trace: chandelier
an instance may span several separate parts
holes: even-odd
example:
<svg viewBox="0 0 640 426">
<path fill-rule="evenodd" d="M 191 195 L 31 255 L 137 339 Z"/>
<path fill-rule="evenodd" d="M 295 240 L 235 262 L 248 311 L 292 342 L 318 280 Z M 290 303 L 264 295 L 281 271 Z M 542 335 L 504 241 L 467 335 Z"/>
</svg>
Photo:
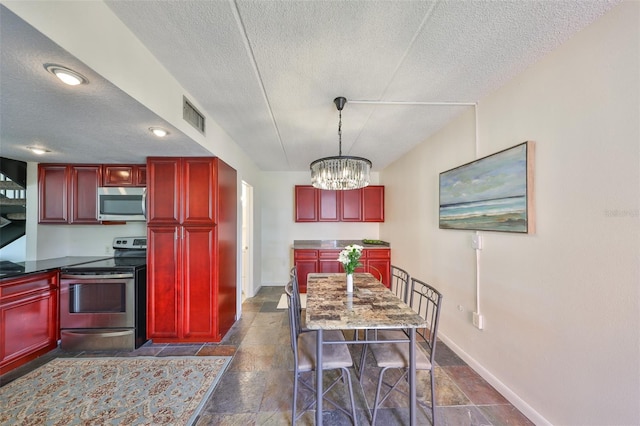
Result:
<svg viewBox="0 0 640 426">
<path fill-rule="evenodd" d="M 370 160 L 360 157 L 342 155 L 342 110 L 347 101 L 345 97 L 338 97 L 333 100 L 339 112 L 338 137 L 339 135 L 339 152 L 338 156 L 326 157 L 313 161 L 310 165 L 312 185 L 316 188 L 327 190 L 348 190 L 362 188 L 368 186 L 370 181 L 370 171 L 372 164 Z"/>
</svg>

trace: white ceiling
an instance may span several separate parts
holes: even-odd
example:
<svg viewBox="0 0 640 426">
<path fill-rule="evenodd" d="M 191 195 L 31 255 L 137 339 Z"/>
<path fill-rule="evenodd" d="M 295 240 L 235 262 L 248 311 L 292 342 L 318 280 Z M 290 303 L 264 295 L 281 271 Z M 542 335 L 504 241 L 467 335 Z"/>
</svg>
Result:
<svg viewBox="0 0 640 426">
<path fill-rule="evenodd" d="M 106 2 L 108 6 L 207 112 L 264 171 L 308 170 L 309 163 L 322 156 L 338 155 L 337 114 L 333 99 L 339 95 L 354 100 L 474 102 L 482 99 L 614 6 L 618 1 L 557 0 L 541 1 L 300 1 L 149 1 L 121 0 Z M 143 162 L 147 155 L 207 155 L 206 151 L 1 6 L 0 119 L 1 156 L 36 162 L 23 148 L 37 139 L 53 151 L 47 162 Z M 343 112 L 343 154 L 368 157 L 379 171 L 435 132 L 467 107 L 375 105 L 347 103 Z M 47 80 L 41 64 L 56 61 L 82 72 L 92 81 L 80 91 L 70 91 Z M 180 152 L 172 152 L 176 144 L 156 143 L 145 130 L 154 124 L 168 127 L 179 141 Z"/>
</svg>

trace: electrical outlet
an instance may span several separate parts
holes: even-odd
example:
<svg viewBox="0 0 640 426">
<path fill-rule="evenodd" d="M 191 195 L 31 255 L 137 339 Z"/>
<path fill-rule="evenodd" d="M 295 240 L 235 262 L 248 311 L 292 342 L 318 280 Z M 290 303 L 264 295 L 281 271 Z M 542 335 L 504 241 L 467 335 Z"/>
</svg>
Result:
<svg viewBox="0 0 640 426">
<path fill-rule="evenodd" d="M 476 250 L 482 250 L 483 243 L 482 238 L 483 237 L 479 234 L 477 233 L 472 235 L 472 248 Z"/>
<path fill-rule="evenodd" d="M 476 312 L 473 313 L 472 321 L 474 326 L 479 329 L 482 330 L 484 325 L 483 315 L 480 314 Z"/>
</svg>

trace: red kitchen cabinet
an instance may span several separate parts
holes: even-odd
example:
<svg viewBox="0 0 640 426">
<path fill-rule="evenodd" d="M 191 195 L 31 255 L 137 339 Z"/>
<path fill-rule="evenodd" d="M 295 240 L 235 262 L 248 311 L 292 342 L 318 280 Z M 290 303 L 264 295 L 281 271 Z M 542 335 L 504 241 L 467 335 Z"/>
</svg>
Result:
<svg viewBox="0 0 640 426">
<path fill-rule="evenodd" d="M 314 273 L 318 271 L 318 250 L 308 249 L 299 249 L 294 251 L 294 263 L 296 267 L 300 292 L 306 293 L 307 275 L 310 273 Z"/>
<path fill-rule="evenodd" d="M 340 220 L 340 212 L 341 212 L 339 191 L 333 190 L 317 190 L 318 196 L 318 221 L 325 222 L 334 222 Z"/>
<path fill-rule="evenodd" d="M 344 273 L 344 266 L 337 260 L 341 249 L 294 249 L 294 265 L 296 266 L 300 291 L 306 293 L 307 277 L 308 273 Z M 381 282 L 388 287 L 390 286 L 390 249 L 368 249 L 364 248 L 360 261 L 362 266 L 356 269 L 356 272 L 370 272 L 377 278 L 381 278 Z"/>
<path fill-rule="evenodd" d="M 147 166 L 147 177 L 148 181 L 147 194 L 147 222 L 148 226 L 175 224 L 180 224 L 181 200 L 181 162 L 175 158 L 153 158 L 153 162 L 148 159 Z M 208 196 L 203 200 L 208 202 Z"/>
<path fill-rule="evenodd" d="M 14 278 L 8 278 L 0 282 L 0 374 L 3 374 L 56 348 L 59 337 L 58 308 L 58 271 L 52 272 L 31 274 Z"/>
<path fill-rule="evenodd" d="M 341 201 L 341 221 L 348 222 L 357 222 L 362 221 L 362 189 L 356 189 L 354 190 L 346 190 L 340 191 Z"/>
<path fill-rule="evenodd" d="M 366 253 L 366 258 L 362 262 L 365 266 L 365 270 L 380 279 L 380 281 L 388 287 L 390 286 L 390 268 L 391 264 L 390 259 L 390 249 L 372 249 L 366 250 L 366 249 L 362 252 Z"/>
<path fill-rule="evenodd" d="M 344 272 L 344 267 L 338 260 L 339 255 L 341 250 L 327 250 L 323 249 L 318 251 L 318 257 L 319 261 L 318 266 L 318 272 L 325 273 L 335 273 Z"/>
<path fill-rule="evenodd" d="M 295 189 L 295 222 L 384 222 L 384 186 L 369 186 L 361 189 L 336 191 L 330 190 L 320 190 L 308 185 L 297 185 Z"/>
<path fill-rule="evenodd" d="M 312 186 L 295 186 L 295 222 L 318 222 L 318 190 Z"/>
<path fill-rule="evenodd" d="M 146 186 L 146 165 L 135 165 L 113 164 L 106 165 L 103 165 L 103 180 L 101 186 L 108 187 L 142 187 Z"/>
<path fill-rule="evenodd" d="M 384 222 L 384 186 L 370 186 L 372 185 L 362 188 L 362 220 L 365 222 Z"/>
<path fill-rule="evenodd" d="M 235 321 L 236 293 L 237 175 L 235 170 L 217 158 L 165 158 L 155 157 L 148 159 L 148 208 L 149 214 L 147 250 L 148 260 L 147 284 L 148 290 L 147 337 L 157 342 L 218 342 Z"/>
<path fill-rule="evenodd" d="M 97 203 L 97 194 L 98 188 L 102 181 L 102 169 L 100 165 L 83 165 L 39 164 L 38 170 L 39 218 L 39 223 L 46 224 L 98 224 Z"/>
</svg>

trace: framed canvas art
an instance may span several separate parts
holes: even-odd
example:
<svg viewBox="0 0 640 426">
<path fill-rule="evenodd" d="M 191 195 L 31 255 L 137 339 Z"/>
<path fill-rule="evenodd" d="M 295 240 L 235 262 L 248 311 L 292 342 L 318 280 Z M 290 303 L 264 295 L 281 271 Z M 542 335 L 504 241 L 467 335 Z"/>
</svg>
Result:
<svg viewBox="0 0 640 426">
<path fill-rule="evenodd" d="M 528 141 L 488 156 L 441 173 L 439 177 L 439 228 L 444 229 L 455 229 L 531 233 L 535 232 L 533 194 L 534 142 Z"/>
</svg>

